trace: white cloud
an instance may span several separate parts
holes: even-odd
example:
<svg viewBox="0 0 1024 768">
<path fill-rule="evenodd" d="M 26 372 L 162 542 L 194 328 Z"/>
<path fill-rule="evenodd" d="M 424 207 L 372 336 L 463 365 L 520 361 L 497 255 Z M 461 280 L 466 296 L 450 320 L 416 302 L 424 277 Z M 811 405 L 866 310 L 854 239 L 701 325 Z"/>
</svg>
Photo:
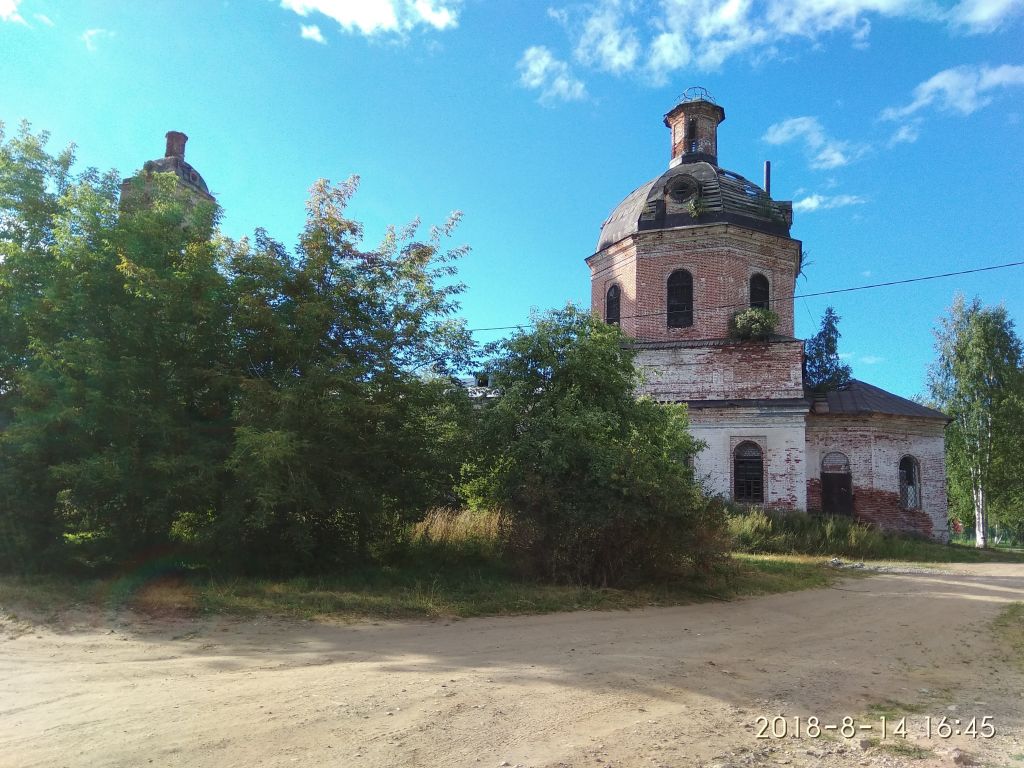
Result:
<svg viewBox="0 0 1024 768">
<path fill-rule="evenodd" d="M 916 142 L 920 135 L 918 120 L 900 125 L 890 138 L 888 144 L 890 148 L 901 143 L 912 143 Z"/>
<path fill-rule="evenodd" d="M 863 355 L 859 357 L 858 362 L 868 365 L 875 365 L 884 362 L 885 358 L 880 356 L 872 355 Z"/>
<path fill-rule="evenodd" d="M 621 2 L 617 0 L 608 0 L 591 15 L 586 20 L 575 48 L 575 57 L 580 62 L 609 72 L 620 73 L 633 70 L 641 54 L 641 47 L 636 29 L 624 22 Z"/>
<path fill-rule="evenodd" d="M 846 165 L 862 156 L 867 150 L 866 146 L 828 136 L 817 117 L 805 116 L 788 119 L 771 125 L 762 138 L 769 144 L 778 145 L 800 140 L 809 154 L 811 167 L 817 169 L 831 169 Z"/>
<path fill-rule="evenodd" d="M 318 25 L 301 25 L 301 37 L 318 43 L 326 46 L 326 41 Z"/>
<path fill-rule="evenodd" d="M 866 198 L 858 195 L 839 195 L 831 196 L 816 194 L 812 194 L 794 203 L 793 210 L 799 212 L 811 212 L 867 203 Z"/>
<path fill-rule="evenodd" d="M 441 30 L 457 26 L 459 0 L 281 0 L 281 6 L 304 17 L 314 13 L 322 14 L 338 23 L 345 31 L 371 35 L 383 33 L 404 33 L 421 26 Z"/>
<path fill-rule="evenodd" d="M 688 65 L 692 58 L 692 52 L 686 40 L 681 34 L 674 32 L 666 32 L 658 35 L 651 43 L 646 67 L 654 77 L 656 84 L 662 84 L 667 81 L 667 75 Z"/>
<path fill-rule="evenodd" d="M 22 0 L 0 0 L 0 21 L 16 23 L 27 24 L 24 18 L 18 12 L 18 6 Z"/>
<path fill-rule="evenodd" d="M 46 26 L 50 27 L 54 27 L 54 22 L 47 16 L 41 13 L 33 14 L 33 18 Z"/>
<path fill-rule="evenodd" d="M 91 52 L 97 51 L 99 40 L 106 38 L 113 37 L 115 33 L 109 30 L 100 28 L 87 29 L 82 35 L 80 39 L 84 42 L 86 49 Z"/>
<path fill-rule="evenodd" d="M 949 19 L 954 25 L 972 33 L 981 33 L 994 31 L 1006 20 L 1020 14 L 1024 6 L 1024 0 L 963 0 L 949 12 Z"/>
<path fill-rule="evenodd" d="M 855 49 L 867 48 L 875 19 L 908 19 L 946 27 L 955 32 L 978 33 L 991 32 L 1024 11 L 1024 0 L 924 0 L 594 0 L 586 4 L 570 4 L 548 9 L 547 15 L 566 30 L 574 57 L 581 65 L 618 74 L 634 72 L 659 85 L 672 73 L 686 66 L 705 71 L 719 70 L 728 60 L 744 55 L 754 65 L 776 56 L 787 45 L 803 40 L 812 48 L 826 44 L 832 36 L 845 35 Z M 293 3 L 313 0 L 285 0 Z"/>
<path fill-rule="evenodd" d="M 517 65 L 520 73 L 520 84 L 526 88 L 539 91 L 539 100 L 543 103 L 548 104 L 558 101 L 568 101 L 584 99 L 586 95 L 585 85 L 573 75 L 567 63 L 555 58 L 545 46 L 532 46 L 524 52 Z"/>
<path fill-rule="evenodd" d="M 1002 65 L 997 67 L 977 66 L 962 66 L 943 70 L 920 84 L 914 89 L 912 101 L 901 107 L 890 107 L 882 112 L 881 119 L 899 121 L 932 106 L 944 111 L 968 115 L 990 104 L 994 97 L 992 92 L 1004 88 L 1024 85 L 1024 66 L 1014 65 Z"/>
</svg>

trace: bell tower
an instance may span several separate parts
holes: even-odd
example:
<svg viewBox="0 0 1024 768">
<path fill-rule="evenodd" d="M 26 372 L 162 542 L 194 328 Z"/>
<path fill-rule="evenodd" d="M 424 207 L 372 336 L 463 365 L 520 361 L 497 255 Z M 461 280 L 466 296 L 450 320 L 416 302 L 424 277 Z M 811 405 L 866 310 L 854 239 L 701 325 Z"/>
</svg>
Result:
<svg viewBox="0 0 1024 768">
<path fill-rule="evenodd" d="M 681 101 L 665 115 L 664 122 L 671 132 L 671 153 L 670 168 L 684 162 L 704 161 L 717 166 L 717 128 L 725 119 L 725 110 L 713 101 L 705 88 L 693 87 L 686 90 Z"/>
<path fill-rule="evenodd" d="M 791 237 L 792 203 L 774 200 L 762 186 L 718 165 L 718 131 L 726 112 L 704 88 L 690 88 L 663 118 L 672 139 L 669 169 L 629 194 L 603 223 L 595 253 L 589 257 L 594 315 L 623 328 L 645 380 L 638 391 L 660 402 L 688 403 L 692 432 L 709 447 L 697 460 L 700 474 L 710 476 L 714 490 L 734 499 L 733 455 L 764 463 L 760 486 L 747 488 L 759 502 L 790 508 L 805 508 L 804 444 L 803 342 L 793 337 L 793 297 L 802 244 Z"/>
</svg>

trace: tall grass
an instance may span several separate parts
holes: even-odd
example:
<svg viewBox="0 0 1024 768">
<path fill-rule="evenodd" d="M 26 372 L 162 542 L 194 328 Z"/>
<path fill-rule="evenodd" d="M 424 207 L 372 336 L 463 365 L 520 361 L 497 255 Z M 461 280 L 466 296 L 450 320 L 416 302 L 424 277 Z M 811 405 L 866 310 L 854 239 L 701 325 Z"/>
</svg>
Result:
<svg viewBox="0 0 1024 768">
<path fill-rule="evenodd" d="M 840 556 L 850 558 L 907 561 L 965 562 L 999 560 L 1019 560 L 1024 559 L 1007 552 L 987 552 L 956 544 L 946 545 L 918 537 L 883 532 L 876 528 L 846 517 L 815 516 L 804 513 L 768 510 L 760 508 L 735 508 L 731 512 L 727 525 L 737 551 L 749 553 L 800 554 Z"/>
</svg>

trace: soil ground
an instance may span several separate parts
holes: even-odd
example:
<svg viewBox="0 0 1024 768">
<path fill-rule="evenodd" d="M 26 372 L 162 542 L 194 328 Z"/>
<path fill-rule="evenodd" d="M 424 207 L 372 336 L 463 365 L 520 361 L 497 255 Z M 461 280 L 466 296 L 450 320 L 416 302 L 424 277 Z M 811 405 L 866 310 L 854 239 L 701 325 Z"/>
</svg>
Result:
<svg viewBox="0 0 1024 768">
<path fill-rule="evenodd" d="M 945 565 L 940 572 L 891 572 L 842 580 L 830 588 L 741 600 L 622 612 L 591 612 L 450 621 L 342 624 L 207 617 L 68 613 L 45 625 L 7 617 L 0 622 L 0 765 L 5 767 L 203 766 L 602 766 L 877 766 L 1024 765 L 1024 674 L 994 636 L 991 621 L 1008 602 L 1024 600 L 1024 564 Z M 925 716 L 962 721 L 990 716 L 996 734 L 991 738 L 925 736 Z M 792 734 L 797 716 L 838 725 L 846 715 L 871 728 L 848 740 L 832 730 L 817 739 Z M 787 717 L 787 738 L 757 739 L 758 718 Z M 879 738 L 880 714 L 892 724 L 906 714 L 907 738 Z"/>
</svg>

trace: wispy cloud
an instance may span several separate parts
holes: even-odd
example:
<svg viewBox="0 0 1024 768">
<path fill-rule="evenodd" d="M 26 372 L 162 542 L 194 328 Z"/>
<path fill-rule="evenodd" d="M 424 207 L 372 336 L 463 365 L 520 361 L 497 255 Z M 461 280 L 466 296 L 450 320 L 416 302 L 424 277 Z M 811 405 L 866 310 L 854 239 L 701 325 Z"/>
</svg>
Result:
<svg viewBox="0 0 1024 768">
<path fill-rule="evenodd" d="M 1024 9 L 1024 3 L 1020 0 L 964 0 L 959 3 L 949 12 L 948 17 L 953 25 L 975 34 L 993 31 L 1003 25 L 1007 20 L 1019 15 Z"/>
<path fill-rule="evenodd" d="M 580 100 L 586 97 L 586 89 L 583 83 L 574 76 L 567 62 L 555 58 L 549 49 L 543 46 L 534 46 L 525 50 L 517 65 L 520 74 L 519 83 L 524 87 L 538 92 L 541 103 L 550 104 L 560 101 Z"/>
<path fill-rule="evenodd" d="M 863 355 L 858 358 L 858 362 L 868 365 L 875 365 L 884 362 L 885 358 L 880 356 L 874 355 Z"/>
<path fill-rule="evenodd" d="M 102 28 L 87 29 L 81 36 L 81 39 L 84 43 L 87 50 L 94 53 L 98 48 L 99 41 L 103 39 L 113 37 L 116 33 Z"/>
<path fill-rule="evenodd" d="M 355 3 L 351 0 L 281 0 L 281 6 L 304 17 L 315 13 L 323 15 L 338 23 L 343 30 L 368 35 L 387 33 L 404 33 L 420 27 L 442 30 L 457 26 L 460 0 L 359 0 Z"/>
<path fill-rule="evenodd" d="M 793 211 L 804 212 L 811 212 L 863 204 L 868 201 L 864 196 L 844 194 L 831 196 L 818 194 L 812 194 L 793 203 Z"/>
<path fill-rule="evenodd" d="M 880 117 L 887 120 L 902 120 L 930 107 L 965 115 L 969 115 L 990 104 L 994 97 L 993 92 L 1005 88 L 1024 85 L 1024 65 L 1002 65 L 997 67 L 977 66 L 962 66 L 943 70 L 917 86 L 914 90 L 912 100 L 904 106 L 886 108 Z"/>
<path fill-rule="evenodd" d="M 579 62 L 613 73 L 620 73 L 634 69 L 641 55 L 641 46 L 637 29 L 625 21 L 623 6 L 619 0 L 609 0 L 585 20 L 573 53 Z"/>
<path fill-rule="evenodd" d="M 828 136 L 820 122 L 816 117 L 805 116 L 788 119 L 771 125 L 762 138 L 769 144 L 778 145 L 796 141 L 803 143 L 810 157 L 810 167 L 817 169 L 831 169 L 846 165 L 863 155 L 867 150 L 866 146 Z"/>
<path fill-rule="evenodd" d="M 301 25 L 301 31 L 300 33 L 302 38 L 316 42 L 323 45 L 326 45 L 326 41 L 318 25 Z"/>
<path fill-rule="evenodd" d="M 654 84 L 663 84 L 673 72 L 684 69 L 714 72 L 732 59 L 743 57 L 753 65 L 778 56 L 784 47 L 803 41 L 812 49 L 844 34 L 854 48 L 869 48 L 873 20 L 898 18 L 944 26 L 955 33 L 980 34 L 993 31 L 1024 10 L 1024 0 L 960 0 L 951 6 L 938 0 L 720 0 L 595 0 L 585 4 L 568 3 L 548 10 L 547 15 L 566 30 L 571 58 L 583 68 L 620 75 L 633 73 Z"/>
<path fill-rule="evenodd" d="M 1010 88 L 1024 86 L 1024 66 L 1005 64 L 997 67 L 966 65 L 940 71 L 914 88 L 911 100 L 902 106 L 887 107 L 880 115 L 881 120 L 897 123 L 897 127 L 889 141 L 889 146 L 917 141 L 925 114 L 932 110 L 961 115 L 970 115 L 992 103 L 1000 91 Z"/>
<path fill-rule="evenodd" d="M 54 27 L 54 21 L 44 14 L 38 13 L 33 14 L 33 18 L 46 26 L 50 27 Z"/>
<path fill-rule="evenodd" d="M 18 11 L 21 0 L 0 0 L 0 21 L 24 24 L 28 24 Z"/>
</svg>

